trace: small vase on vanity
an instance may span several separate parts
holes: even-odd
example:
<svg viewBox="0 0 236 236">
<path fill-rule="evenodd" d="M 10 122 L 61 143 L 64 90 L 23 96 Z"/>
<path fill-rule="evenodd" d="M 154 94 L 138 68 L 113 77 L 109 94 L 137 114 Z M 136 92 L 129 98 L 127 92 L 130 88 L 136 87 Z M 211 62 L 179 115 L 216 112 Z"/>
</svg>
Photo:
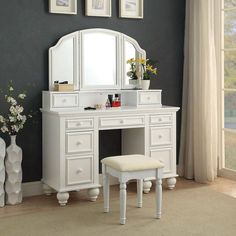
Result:
<svg viewBox="0 0 236 236">
<path fill-rule="evenodd" d="M 150 86 L 150 79 L 143 79 L 142 78 L 141 83 L 142 90 L 148 90 Z"/>
<path fill-rule="evenodd" d="M 0 140 L 0 207 L 3 207 L 5 204 L 5 192 L 4 188 L 5 176 L 5 167 L 4 162 L 6 151 L 6 146 L 4 141 L 1 137 Z"/>
<path fill-rule="evenodd" d="M 22 170 L 21 166 L 22 160 L 22 150 L 16 143 L 16 135 L 12 135 L 11 138 L 11 143 L 9 147 L 7 149 L 7 153 L 5 161 L 6 175 L 5 189 L 6 193 L 6 204 L 13 205 L 17 204 L 22 202 L 22 191 L 21 187 L 22 177 Z"/>
</svg>

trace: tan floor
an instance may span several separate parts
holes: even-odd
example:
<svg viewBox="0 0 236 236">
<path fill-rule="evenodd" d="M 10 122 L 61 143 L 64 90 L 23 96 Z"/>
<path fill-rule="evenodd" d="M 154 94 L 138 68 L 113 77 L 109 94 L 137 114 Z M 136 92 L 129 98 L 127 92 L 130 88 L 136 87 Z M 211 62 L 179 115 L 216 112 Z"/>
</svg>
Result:
<svg viewBox="0 0 236 236">
<path fill-rule="evenodd" d="M 26 214 L 30 213 L 43 211 L 47 210 L 51 208 L 52 210 L 59 207 L 55 194 L 50 195 L 52 196 L 46 196 L 44 195 L 24 198 L 23 203 L 18 205 L 12 206 L 6 206 L 0 209 L 0 218 L 3 217 L 9 216 Z M 222 178 L 218 178 L 215 182 L 207 185 L 208 187 L 218 192 L 220 192 L 230 196 L 236 198 L 236 181 L 234 181 Z M 177 184 L 175 189 L 171 191 L 179 191 L 182 189 L 200 188 L 203 186 L 205 187 L 206 185 L 198 184 L 193 181 L 182 179 L 178 179 Z M 80 192 L 75 192 L 71 193 L 69 201 L 68 206 L 72 206 L 78 201 L 84 202 L 89 200 L 87 198 L 86 191 L 82 191 Z M 111 186 L 111 198 L 119 198 L 118 191 L 118 186 Z M 132 195 L 136 194 L 136 185 L 132 182 L 128 187 L 128 195 Z M 97 201 L 103 201 L 101 193 Z M 170 191 L 166 189 L 164 184 L 164 191 Z"/>
</svg>

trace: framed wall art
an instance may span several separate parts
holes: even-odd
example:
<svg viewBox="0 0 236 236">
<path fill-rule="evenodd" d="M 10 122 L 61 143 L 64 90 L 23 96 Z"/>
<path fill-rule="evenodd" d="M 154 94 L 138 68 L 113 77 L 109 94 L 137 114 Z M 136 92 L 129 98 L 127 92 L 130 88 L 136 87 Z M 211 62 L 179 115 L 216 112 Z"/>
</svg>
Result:
<svg viewBox="0 0 236 236">
<path fill-rule="evenodd" d="M 90 16 L 105 17 L 111 17 L 111 0 L 86 0 L 86 13 L 85 11 L 86 16 Z"/>
<path fill-rule="evenodd" d="M 49 11 L 50 13 L 67 14 L 77 14 L 77 0 L 49 0 Z"/>
<path fill-rule="evenodd" d="M 142 19 L 143 17 L 143 0 L 120 0 L 120 9 L 119 7 L 120 13 L 120 17 L 123 18 L 135 18 Z"/>
</svg>

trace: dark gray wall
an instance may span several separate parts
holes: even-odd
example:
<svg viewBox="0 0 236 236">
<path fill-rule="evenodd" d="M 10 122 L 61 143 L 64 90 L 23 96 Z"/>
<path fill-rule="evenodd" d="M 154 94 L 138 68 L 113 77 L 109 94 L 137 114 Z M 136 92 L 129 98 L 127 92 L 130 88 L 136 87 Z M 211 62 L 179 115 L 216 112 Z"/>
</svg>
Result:
<svg viewBox="0 0 236 236">
<path fill-rule="evenodd" d="M 0 88 L 5 88 L 8 81 L 13 80 L 14 86 L 19 90 L 27 90 L 28 96 L 25 105 L 27 111 L 32 109 L 37 112 L 41 106 L 41 90 L 48 90 L 48 48 L 54 45 L 60 37 L 71 32 L 83 29 L 97 27 L 110 29 L 119 31 L 128 35 L 136 39 L 140 44 L 142 48 L 146 49 L 148 58 L 159 60 L 159 79 L 151 82 L 151 88 L 158 88 L 163 89 L 163 104 L 181 106 L 183 61 L 184 22 L 185 14 L 185 0 L 144 0 L 144 19 L 140 20 L 134 19 L 122 19 L 118 18 L 119 0 L 112 0 L 112 18 L 85 17 L 85 7 L 84 0 L 78 0 L 78 15 L 48 14 L 48 0 L 12 0 L 8 1 L 1 1 L 0 12 Z M 24 154 L 23 161 L 23 182 L 40 180 L 42 169 L 41 115 L 39 111 L 34 120 L 27 123 L 23 131 L 19 132 L 17 142 L 23 149 Z M 0 114 L 4 112 L 5 107 L 1 96 L 0 105 Z M 110 153 L 113 151 L 103 148 L 102 153 Z M 0 134 L 8 143 L 10 139 L 5 135 Z M 105 138 L 110 139 L 110 134 L 101 134 Z M 118 140 L 120 135 L 112 134 Z M 180 112 L 178 117 L 178 125 L 180 119 Z M 118 149 L 114 147 L 117 153 Z"/>
</svg>

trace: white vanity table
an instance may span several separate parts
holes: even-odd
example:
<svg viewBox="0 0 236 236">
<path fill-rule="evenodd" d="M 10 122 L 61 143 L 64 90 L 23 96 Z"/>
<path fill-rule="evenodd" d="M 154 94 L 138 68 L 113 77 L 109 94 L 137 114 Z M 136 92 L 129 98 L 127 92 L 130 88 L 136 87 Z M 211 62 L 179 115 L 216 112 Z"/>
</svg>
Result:
<svg viewBox="0 0 236 236">
<path fill-rule="evenodd" d="M 161 99 L 161 90 L 132 90 L 132 86 L 128 82 L 126 61 L 130 58 L 145 57 L 145 51 L 141 49 L 136 41 L 121 33 L 102 29 L 91 29 L 76 32 L 65 36 L 53 47 L 49 51 L 49 64 L 50 74 L 49 85 L 50 91 L 43 91 L 43 106 L 42 110 L 43 122 L 43 183 L 58 192 L 57 197 L 60 204 L 65 205 L 68 200 L 70 191 L 88 189 L 88 194 L 91 200 L 95 201 L 99 193 L 99 130 L 105 130 L 122 129 L 122 154 L 144 154 L 158 159 L 165 163 L 164 176 L 167 180 L 167 184 L 170 189 L 174 188 L 176 181 L 176 113 L 180 108 L 162 106 Z M 108 94 L 120 94 L 122 107 L 94 110 L 84 110 L 84 107 L 100 104 L 105 104 Z M 69 92 L 53 92 L 53 82 L 66 80 L 75 85 L 75 91 Z M 151 180 L 144 180 L 144 192 L 150 192 Z M 109 70 L 103 70 L 105 64 L 104 60 L 109 61 Z M 100 62 L 104 54 L 103 67 Z"/>
</svg>

